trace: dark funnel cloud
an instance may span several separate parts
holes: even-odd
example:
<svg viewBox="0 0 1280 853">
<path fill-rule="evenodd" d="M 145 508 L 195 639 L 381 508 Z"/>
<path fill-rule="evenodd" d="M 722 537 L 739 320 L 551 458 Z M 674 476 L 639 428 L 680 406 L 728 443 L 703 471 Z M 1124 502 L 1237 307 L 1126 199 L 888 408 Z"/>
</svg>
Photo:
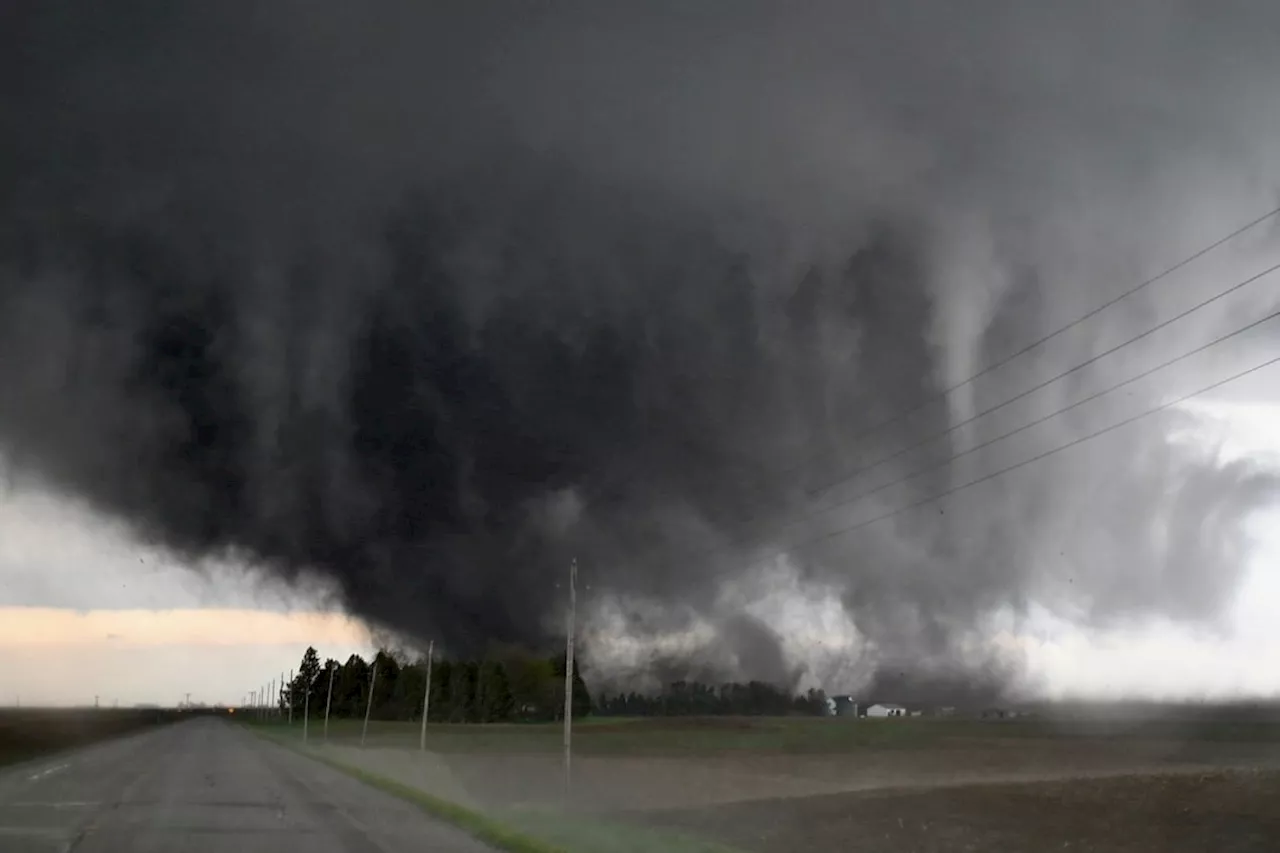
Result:
<svg viewBox="0 0 1280 853">
<path fill-rule="evenodd" d="M 1239 523 L 1273 494 L 1266 474 L 1173 445 L 1158 428 L 1097 450 L 1100 467 L 1126 484 L 1107 503 L 1081 508 L 1094 468 L 1064 461 L 974 494 L 959 511 L 913 514 L 808 548 L 820 528 L 780 524 L 815 507 L 814 489 L 912 436 L 930 435 L 1163 313 L 1155 294 L 1119 308 L 1076 336 L 883 432 L 868 430 L 1113 295 L 1120 282 L 1210 240 L 1261 207 L 1278 163 L 1252 133 L 1274 122 L 1258 73 L 1275 72 L 1272 13 L 1202 15 L 1165 4 L 1095 19 L 1051 4 L 750 4 L 274 2 L 58 4 L 17 0 L 0 11 L 0 444 L 8 464 L 188 558 L 231 558 L 286 581 L 322 579 L 350 611 L 402 637 L 434 637 L 459 650 L 497 642 L 545 643 L 559 631 L 566 561 L 581 561 L 585 610 L 606 599 L 618 607 L 620 634 L 651 638 L 709 619 L 722 671 L 785 682 L 815 675 L 768 616 L 724 613 L 725 591 L 781 550 L 786 570 L 833 591 L 864 640 L 856 671 L 876 675 L 874 649 L 891 649 L 893 674 L 919 659 L 947 686 L 1006 670 L 953 649 L 993 609 L 1020 611 L 1032 596 L 1087 602 L 1090 620 L 1149 613 L 1208 619 L 1230 595 L 1244 554 Z M 949 488 L 969 473 L 944 465 L 861 506 L 878 512 Z M 1125 365 L 1103 363 L 1052 394 L 1087 393 Z M 1038 434 L 1046 446 L 1090 425 L 1069 419 Z M 876 471 L 885 480 L 916 470 L 921 460 L 909 454 Z M 1057 549 L 1064 512 L 1089 533 Z M 970 429 L 933 446 L 933 460 L 964 448 Z M 1183 334 L 1210 333 L 1228 321 L 1214 314 Z M 590 647 L 607 668 L 611 637 L 599 634 Z M 1001 464 L 993 450 L 969 463 Z"/>
</svg>

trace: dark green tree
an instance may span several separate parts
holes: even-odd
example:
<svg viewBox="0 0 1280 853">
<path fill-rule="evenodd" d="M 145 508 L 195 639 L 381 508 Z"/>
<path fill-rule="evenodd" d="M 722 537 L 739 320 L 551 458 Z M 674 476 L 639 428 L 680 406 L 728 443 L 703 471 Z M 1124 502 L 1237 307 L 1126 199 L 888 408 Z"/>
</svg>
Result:
<svg viewBox="0 0 1280 853">
<path fill-rule="evenodd" d="M 338 716 L 355 718 L 363 715 L 368 686 L 370 666 L 360 655 L 351 655 L 343 665 L 337 677 L 334 690 L 334 713 Z"/>
<path fill-rule="evenodd" d="M 308 689 L 310 690 L 311 711 L 315 714 L 317 702 L 317 688 L 316 684 L 322 668 L 317 650 L 309 645 L 305 652 L 293 679 L 287 687 L 285 701 L 292 706 L 293 717 L 297 718 L 303 713 Z"/>
<path fill-rule="evenodd" d="M 397 694 L 397 685 L 400 674 L 400 664 L 394 655 L 383 648 L 376 653 L 374 660 L 377 674 L 373 688 L 374 693 L 371 715 L 374 719 L 397 719 L 397 709 L 393 701 Z"/>
<path fill-rule="evenodd" d="M 433 665 L 432 671 L 431 702 L 429 717 L 431 722 L 444 722 L 449 720 L 451 716 L 452 702 L 450 691 L 452 685 L 453 669 L 453 663 L 446 659 L 437 659 Z"/>
<path fill-rule="evenodd" d="M 475 660 L 455 661 L 453 669 L 453 679 L 450 690 L 453 707 L 450 720 L 458 722 L 478 722 L 480 718 L 479 709 L 476 701 L 479 676 L 479 665 Z"/>
<path fill-rule="evenodd" d="M 318 708 L 316 714 L 323 716 L 326 704 L 329 700 L 329 693 L 330 679 L 332 674 L 334 699 L 336 703 L 338 691 L 338 679 L 341 673 L 342 665 L 339 661 L 330 658 L 325 661 L 315 687 L 316 692 L 312 700 L 314 708 Z"/>
<path fill-rule="evenodd" d="M 449 711 L 447 719 L 450 723 L 466 722 L 470 716 L 474 699 L 474 680 L 471 676 L 469 663 L 465 661 L 455 661 L 451 668 L 451 675 L 448 689 L 449 695 Z"/>
<path fill-rule="evenodd" d="M 551 720 L 557 716 L 557 707 L 562 707 L 562 698 L 558 703 L 557 698 L 562 696 L 563 666 L 557 679 L 555 667 L 549 659 L 531 655 L 519 650 L 506 650 L 502 658 L 514 704 L 513 714 L 515 719 L 525 721 Z"/>
<path fill-rule="evenodd" d="M 401 666 L 392 699 L 394 719 L 419 720 L 421 714 L 426 675 L 426 661 L 408 663 Z"/>
<path fill-rule="evenodd" d="M 482 663 L 479 670 L 476 701 L 479 721 L 488 723 L 495 722 L 503 722 L 511 719 L 514 705 L 504 665 L 499 661 L 490 660 Z"/>
<path fill-rule="evenodd" d="M 575 658 L 572 682 L 572 692 L 571 709 L 574 719 L 590 715 L 592 706 L 591 697 L 586 685 L 582 678 L 578 660 Z M 563 656 L 557 655 L 550 658 L 549 662 L 555 678 L 557 704 L 554 715 L 555 719 L 563 719 L 565 660 Z"/>
</svg>

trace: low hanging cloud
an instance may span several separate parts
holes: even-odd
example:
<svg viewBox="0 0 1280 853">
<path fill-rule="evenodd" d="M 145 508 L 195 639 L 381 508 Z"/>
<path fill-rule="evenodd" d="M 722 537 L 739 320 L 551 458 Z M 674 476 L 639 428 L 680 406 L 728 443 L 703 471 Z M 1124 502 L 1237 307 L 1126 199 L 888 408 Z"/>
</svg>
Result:
<svg viewBox="0 0 1280 853">
<path fill-rule="evenodd" d="M 1067 443 L 1115 408 L 1112 400 L 952 465 L 944 460 L 1013 422 L 1093 392 L 1153 354 L 1252 320 L 1271 298 L 1261 284 L 980 424 L 952 431 L 975 413 L 1176 313 L 1178 302 L 1257 268 L 1275 247 L 1274 232 L 1260 227 L 1199 267 L 951 394 L 947 390 L 1266 208 L 1276 182 L 1273 11 L 1197 13 L 1160 4 L 1109 11 L 1105 30 L 1085 8 L 1008 2 L 961 10 L 930 2 L 855 11 L 840 3 L 788 14 L 772 4 L 476 6 L 409 3 L 149 4 L 140 0 L 69 13 L 35 2 L 13 4 L 0 38 L 7 84 L 0 94 L 0 443 L 13 469 L 126 524 L 133 534 L 192 560 L 235 559 L 287 582 L 320 580 L 351 613 L 383 629 L 465 650 L 496 641 L 544 644 L 560 631 L 566 563 L 580 560 L 584 605 L 599 667 L 665 660 L 659 637 L 699 631 L 705 654 L 676 643 L 672 658 L 716 672 L 793 682 L 844 665 L 863 683 L 910 670 L 950 683 L 1006 681 L 1006 662 L 975 652 L 968 639 L 993 612 L 1043 600 L 1100 623 L 1146 614 L 1213 621 L 1241 574 L 1244 519 L 1275 496 L 1275 474 L 1168 440 L 1173 424 L 1156 419 L 931 505 L 816 542 L 820 528 L 790 523 L 825 506 L 819 488 L 927 436 L 939 443 L 876 467 L 883 484 L 943 460 L 925 475 L 839 510 L 836 527 L 921 501 L 1038 448 Z M 776 611 L 816 590 L 840 607 L 849 643 L 830 655 L 776 627 Z M 772 576 L 787 589 L 756 596 L 760 612 L 733 617 L 727 601 Z M 1269 326 L 1231 352 L 1245 362 L 1277 340 Z M 1138 401 L 1158 399 L 1166 386 L 1155 378 Z"/>
</svg>

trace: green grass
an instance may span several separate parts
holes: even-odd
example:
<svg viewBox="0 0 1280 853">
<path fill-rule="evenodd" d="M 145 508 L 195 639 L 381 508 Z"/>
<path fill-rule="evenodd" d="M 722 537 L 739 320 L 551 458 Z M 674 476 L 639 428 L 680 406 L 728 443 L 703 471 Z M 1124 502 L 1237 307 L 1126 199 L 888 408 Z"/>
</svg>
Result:
<svg viewBox="0 0 1280 853">
<path fill-rule="evenodd" d="M 670 755 L 689 756 L 732 753 L 825 754 L 851 753 L 866 749 L 942 749 L 952 744 L 971 744 L 974 739 L 1060 739 L 1173 740 L 1192 742 L 1280 743 L 1280 721 L 1155 720 L 1136 724 L 1078 720 L 1057 722 L 1043 719 L 996 721 L 957 719 L 858 720 L 802 718 L 665 718 L 633 719 L 589 718 L 575 725 L 574 750 L 582 755 Z M 562 747 L 562 730 L 559 724 L 431 724 L 427 731 L 427 747 L 441 754 L 480 753 L 524 754 L 557 753 Z M 417 723 L 373 721 L 369 725 L 368 745 L 378 747 L 418 747 L 419 727 Z M 331 721 L 330 741 L 347 745 L 359 743 L 362 722 L 350 720 Z M 312 736 L 319 739 L 321 726 L 313 722 Z"/>
<path fill-rule="evenodd" d="M 312 758 L 349 775 L 372 787 L 413 804 L 432 816 L 450 823 L 478 839 L 510 853 L 567 853 L 566 848 L 542 840 L 471 809 L 431 795 L 418 789 L 327 757 L 308 753 Z"/>
<path fill-rule="evenodd" d="M 513 825 L 564 850 L 574 853 L 590 851 L 594 853 L 740 853 L 739 849 L 671 829 L 663 829 L 590 817 L 576 816 L 567 819 L 564 815 L 530 810 L 510 813 L 503 818 Z"/>
<path fill-rule="evenodd" d="M 278 743 L 301 752 L 314 760 L 347 774 L 370 786 L 414 805 L 434 817 L 446 821 L 480 840 L 509 853 L 683 853 L 740 853 L 737 849 L 672 830 L 656 829 L 600 819 L 533 810 L 516 810 L 493 817 L 353 765 L 304 748 L 300 739 L 300 729 L 250 724 L 250 728 Z"/>
<path fill-rule="evenodd" d="M 953 719 L 860 720 L 820 718 L 592 719 L 575 726 L 575 754 L 605 756 L 678 756 L 695 760 L 703 756 L 812 754 L 853 755 L 860 751 L 973 749 L 984 741 L 994 750 L 1022 751 L 1052 741 L 1093 749 L 1112 742 L 1121 750 L 1125 741 L 1165 741 L 1191 747 L 1197 744 L 1233 744 L 1250 749 L 1280 744 L 1280 721 L 1268 719 L 1159 718 L 1119 720 L 1034 718 L 1000 721 Z M 602 818 L 525 809 L 481 813 L 324 756 L 317 758 L 458 826 L 504 850 L 574 853 L 645 853 L 731 853 L 734 849 L 687 833 L 693 832 L 755 847 L 755 841 L 716 830 L 716 825 L 648 826 Z M 427 728 L 428 749 L 441 754 L 557 755 L 562 747 L 562 728 L 555 724 L 471 725 L 432 725 Z M 417 750 L 420 728 L 416 723 L 372 722 L 367 746 Z M 361 721 L 331 721 L 330 742 L 348 747 L 360 743 Z M 296 723 L 291 729 L 280 725 L 255 726 L 265 734 L 298 749 L 302 727 Z M 778 830 L 776 812 L 822 797 L 788 800 L 763 817 L 765 834 Z M 762 804 L 739 804 L 731 808 L 750 814 Z M 318 743 L 322 727 L 314 723 L 310 731 Z M 799 828 L 810 818 L 797 816 L 794 820 Z"/>
<path fill-rule="evenodd" d="M 869 746 L 925 746 L 946 735 L 949 729 L 928 724 L 863 721 L 857 723 L 816 719 L 758 718 L 730 722 L 690 720 L 598 720 L 574 725 L 574 751 L 586 755 L 619 755 L 708 754 L 740 751 L 759 752 L 849 751 Z M 557 753 L 562 747 L 563 730 L 559 724 L 431 724 L 427 731 L 427 748 L 440 753 L 502 753 L 506 754 Z M 367 745 L 386 747 L 417 747 L 419 736 L 418 723 L 370 722 Z M 362 722 L 344 720 L 330 722 L 330 741 L 348 745 L 360 742 Z"/>
</svg>

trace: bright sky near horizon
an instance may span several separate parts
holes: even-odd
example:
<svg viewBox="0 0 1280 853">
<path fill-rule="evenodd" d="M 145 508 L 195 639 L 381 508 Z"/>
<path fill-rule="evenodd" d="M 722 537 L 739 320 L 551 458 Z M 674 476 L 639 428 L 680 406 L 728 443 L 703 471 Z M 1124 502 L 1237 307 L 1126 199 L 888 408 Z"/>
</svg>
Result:
<svg viewBox="0 0 1280 853">
<path fill-rule="evenodd" d="M 0 704 L 92 704 L 96 695 L 103 704 L 176 703 L 189 692 L 193 702 L 238 703 L 248 691 L 296 665 L 307 645 L 314 645 L 326 656 L 343 659 L 353 653 L 369 654 L 374 646 L 367 627 L 328 606 L 320 591 L 290 591 L 240 571 L 215 566 L 199 571 L 173 563 L 154 550 L 132 542 L 122 529 L 85 510 L 41 492 L 11 491 L 0 505 L 0 647 L 8 664 L 0 681 Z"/>
<path fill-rule="evenodd" d="M 224 566 L 198 571 L 172 563 L 153 550 L 133 543 L 118 526 L 64 501 L 38 492 L 11 489 L 0 505 L 0 648 L 8 665 L 0 678 L 0 704 L 91 704 L 97 695 L 103 704 L 174 703 L 189 692 L 194 702 L 239 702 L 249 690 L 295 665 L 309 643 L 331 658 L 370 653 L 374 644 L 367 627 L 329 607 L 321 590 L 292 591 Z M 1194 630 L 1171 622 L 1149 622 L 1106 631 L 1086 631 L 1035 609 L 1014 634 L 993 624 L 993 640 L 1022 653 L 1032 680 L 1046 697 L 1103 698 L 1122 692 L 1152 698 L 1280 696 L 1280 510 L 1279 506 L 1252 519 L 1257 546 L 1228 625 L 1218 631 Z M 1195 410 L 1221 429 L 1203 437 L 1220 445 L 1224 454 L 1280 463 L 1280 405 L 1233 401 L 1198 405 Z M 815 614 L 803 613 L 797 618 L 813 624 Z"/>
</svg>

